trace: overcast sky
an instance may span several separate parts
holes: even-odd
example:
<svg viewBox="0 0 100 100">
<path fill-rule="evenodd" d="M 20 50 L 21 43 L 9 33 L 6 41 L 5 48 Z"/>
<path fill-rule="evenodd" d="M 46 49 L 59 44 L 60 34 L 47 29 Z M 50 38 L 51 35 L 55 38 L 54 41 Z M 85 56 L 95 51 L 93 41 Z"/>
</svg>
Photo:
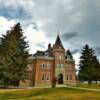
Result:
<svg viewBox="0 0 100 100">
<path fill-rule="evenodd" d="M 22 26 L 24 33 L 24 34 L 29 42 L 30 48 L 30 53 L 33 53 L 37 51 L 35 50 L 44 50 L 46 49 L 49 42 L 54 43 L 57 35 L 58 29 L 63 44 L 67 51 L 67 49 L 70 49 L 71 50 L 76 61 L 76 64 L 78 64 L 80 54 L 82 47 L 86 44 L 88 44 L 96 50 L 96 53 L 98 56 L 99 59 L 100 51 L 100 0 L 0 0 L 0 37 L 1 35 L 1 34 L 5 34 L 6 30 L 7 30 L 15 24 L 15 23 L 20 22 Z"/>
</svg>

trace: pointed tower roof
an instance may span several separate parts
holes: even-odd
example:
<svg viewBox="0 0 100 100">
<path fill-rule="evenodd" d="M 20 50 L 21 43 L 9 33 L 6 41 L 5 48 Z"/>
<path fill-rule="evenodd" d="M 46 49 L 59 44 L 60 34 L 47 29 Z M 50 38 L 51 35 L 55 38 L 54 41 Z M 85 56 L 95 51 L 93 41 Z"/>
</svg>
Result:
<svg viewBox="0 0 100 100">
<path fill-rule="evenodd" d="M 54 47 L 58 49 L 60 46 L 63 50 L 64 48 L 61 41 L 59 34 L 58 34 L 55 42 Z"/>
<path fill-rule="evenodd" d="M 61 45 L 62 43 L 59 35 L 58 33 L 55 43 L 55 45 Z"/>
</svg>

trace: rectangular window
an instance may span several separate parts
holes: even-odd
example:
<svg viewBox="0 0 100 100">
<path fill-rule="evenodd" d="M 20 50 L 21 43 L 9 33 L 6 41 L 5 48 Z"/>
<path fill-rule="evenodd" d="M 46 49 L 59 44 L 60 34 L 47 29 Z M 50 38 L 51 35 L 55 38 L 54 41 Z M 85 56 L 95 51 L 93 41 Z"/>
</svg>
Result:
<svg viewBox="0 0 100 100">
<path fill-rule="evenodd" d="M 50 72 L 47 72 L 46 76 L 46 80 L 50 80 Z"/>
<path fill-rule="evenodd" d="M 45 80 L 45 73 L 41 73 L 41 79 L 44 80 Z"/>
<path fill-rule="evenodd" d="M 44 69 L 45 68 L 45 64 L 43 63 L 42 62 L 41 68 Z"/>
<path fill-rule="evenodd" d="M 45 56 L 48 57 L 48 53 L 46 51 Z"/>
<path fill-rule="evenodd" d="M 72 74 L 70 74 L 70 80 L 72 80 Z"/>
<path fill-rule="evenodd" d="M 68 81 L 68 75 L 67 73 L 66 78 Z"/>
</svg>

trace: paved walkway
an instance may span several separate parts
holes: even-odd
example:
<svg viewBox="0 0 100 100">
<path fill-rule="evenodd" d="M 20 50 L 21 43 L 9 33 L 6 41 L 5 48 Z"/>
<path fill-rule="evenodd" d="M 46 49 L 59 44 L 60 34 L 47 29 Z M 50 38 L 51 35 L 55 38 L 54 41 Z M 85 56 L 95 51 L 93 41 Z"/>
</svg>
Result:
<svg viewBox="0 0 100 100">
<path fill-rule="evenodd" d="M 100 89 L 96 89 L 84 88 L 72 86 L 60 85 L 55 86 L 59 88 L 62 87 L 69 88 L 78 89 L 90 91 L 99 91 L 100 93 Z M 51 88 L 51 86 L 46 86 L 48 87 L 32 87 L 35 88 Z"/>
<path fill-rule="evenodd" d="M 0 89 L 0 91 L 8 91 L 21 90 L 28 89 L 41 88 L 51 88 L 51 86 L 47 86 L 45 87 L 19 87 L 11 89 Z M 75 89 L 78 89 L 90 91 L 96 91 L 100 92 L 100 89 L 96 89 L 84 88 L 71 86 L 61 85 L 59 85 L 55 86 L 59 88 L 62 87 Z"/>
<path fill-rule="evenodd" d="M 84 88 L 78 87 L 66 86 L 68 88 L 78 89 L 91 91 L 99 91 L 100 93 L 100 89 L 96 89 Z"/>
</svg>

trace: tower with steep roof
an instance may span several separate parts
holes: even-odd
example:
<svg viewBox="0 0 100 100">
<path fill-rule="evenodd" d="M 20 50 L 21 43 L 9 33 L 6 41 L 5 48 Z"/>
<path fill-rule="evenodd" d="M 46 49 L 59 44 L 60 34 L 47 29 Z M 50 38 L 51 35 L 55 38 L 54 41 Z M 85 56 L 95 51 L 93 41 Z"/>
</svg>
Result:
<svg viewBox="0 0 100 100">
<path fill-rule="evenodd" d="M 60 49 L 64 50 L 64 48 L 61 41 L 59 34 L 58 34 L 54 45 L 53 48 L 56 49 Z"/>
</svg>

